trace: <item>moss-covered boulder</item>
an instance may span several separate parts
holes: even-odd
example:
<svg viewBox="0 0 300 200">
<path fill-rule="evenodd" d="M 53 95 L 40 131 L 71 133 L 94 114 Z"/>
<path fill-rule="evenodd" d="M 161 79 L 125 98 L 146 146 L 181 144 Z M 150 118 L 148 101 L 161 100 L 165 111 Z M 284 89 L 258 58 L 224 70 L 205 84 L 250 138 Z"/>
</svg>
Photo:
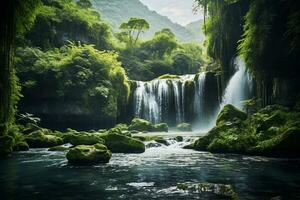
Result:
<svg viewBox="0 0 300 200">
<path fill-rule="evenodd" d="M 79 145 L 75 147 L 70 149 L 66 155 L 66 159 L 67 158 L 69 163 L 75 165 L 84 165 L 104 163 L 108 163 L 111 157 L 111 153 L 107 148 L 107 147 L 102 144 L 96 144 L 94 145 Z"/>
<path fill-rule="evenodd" d="M 168 132 L 168 124 L 166 123 L 162 123 L 154 125 L 152 131 L 155 132 Z"/>
<path fill-rule="evenodd" d="M 231 122 L 232 122 L 238 119 L 239 120 L 246 120 L 247 118 L 247 114 L 234 107 L 233 105 L 229 104 L 225 106 L 224 107 L 217 117 L 217 122 L 216 120 L 217 125 L 222 123 Z"/>
<path fill-rule="evenodd" d="M 103 140 L 104 138 L 105 144 L 108 148 L 110 150 L 114 153 L 142 153 L 145 151 L 145 147 L 144 143 L 139 140 L 133 138 L 118 134 L 112 133 L 114 134 L 106 134 L 102 135 Z"/>
<path fill-rule="evenodd" d="M 280 135 L 271 139 L 262 141 L 258 145 L 254 147 L 249 149 L 248 153 L 258 155 L 279 156 L 285 156 L 300 157 L 300 128 L 292 127 L 294 128 L 290 128 Z"/>
<path fill-rule="evenodd" d="M 166 145 L 166 146 L 170 145 L 166 139 L 160 138 L 162 139 L 156 139 L 155 142 Z"/>
<path fill-rule="evenodd" d="M 187 123 L 182 123 L 177 125 L 177 129 L 180 131 L 189 131 L 187 132 L 192 131 L 192 127 L 191 124 Z"/>
<path fill-rule="evenodd" d="M 153 127 L 152 123 L 146 120 L 138 118 L 134 118 L 131 123 L 129 127 L 128 126 L 128 130 L 133 131 L 131 130 L 140 131 L 152 131 Z"/>
<path fill-rule="evenodd" d="M 26 142 L 27 142 L 30 148 L 46 148 L 56 146 L 63 144 L 63 139 L 59 137 L 52 135 L 47 135 L 41 130 L 39 130 L 32 133 L 31 133 L 25 137 Z"/>
<path fill-rule="evenodd" d="M 20 141 L 16 143 L 13 148 L 14 151 L 28 151 L 29 149 L 29 145 L 24 141 Z"/>
<path fill-rule="evenodd" d="M 236 114 L 240 111 L 234 111 L 230 118 L 224 117 L 225 115 L 229 116 L 229 114 L 220 113 L 219 117 L 220 119 L 214 128 L 209 131 L 206 135 L 201 137 L 193 143 L 193 148 L 197 150 L 207 151 L 219 153 L 235 153 L 256 155 L 275 156 L 283 156 L 300 157 L 300 147 L 300 113 L 288 109 L 277 105 L 272 106 L 268 106 L 262 109 L 248 117 L 243 114 Z M 235 110 L 229 107 L 230 109 Z"/>
<path fill-rule="evenodd" d="M 32 123 L 30 123 L 26 124 L 26 126 L 22 129 L 22 133 L 25 134 L 29 134 L 35 131 L 41 130 L 44 128 L 42 128 L 37 125 Z"/>
<path fill-rule="evenodd" d="M 93 145 L 99 143 L 104 143 L 104 141 L 101 137 L 101 134 L 96 133 L 78 132 L 68 132 L 70 133 L 66 133 L 63 137 L 65 143 L 69 143 L 75 146 L 80 145 Z"/>
<path fill-rule="evenodd" d="M 0 157 L 3 157 L 9 155 L 13 150 L 14 142 L 14 138 L 8 135 L 5 135 L 0 137 Z"/>
<path fill-rule="evenodd" d="M 64 146 L 54 146 L 56 147 L 51 147 L 47 150 L 50 151 L 67 151 L 71 148 Z"/>
</svg>

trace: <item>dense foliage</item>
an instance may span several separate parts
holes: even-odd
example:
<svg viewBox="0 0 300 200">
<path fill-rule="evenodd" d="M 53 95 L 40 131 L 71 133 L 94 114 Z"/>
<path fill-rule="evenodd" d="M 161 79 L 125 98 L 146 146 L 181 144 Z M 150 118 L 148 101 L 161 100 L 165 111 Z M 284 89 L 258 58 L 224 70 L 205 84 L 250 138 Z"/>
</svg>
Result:
<svg viewBox="0 0 300 200">
<path fill-rule="evenodd" d="M 18 73 L 22 81 L 23 90 L 22 91 L 24 97 L 21 103 L 20 111 L 34 113 L 46 117 L 58 122 L 62 127 L 70 126 L 68 123 L 84 124 L 88 127 L 100 122 L 108 123 L 107 125 L 115 123 L 116 119 L 119 114 L 119 109 L 126 103 L 129 93 L 129 87 L 126 74 L 120 63 L 117 60 L 117 54 L 112 52 L 99 51 L 90 45 L 77 45 L 71 44 L 58 49 L 54 49 L 46 51 L 42 51 L 36 48 L 27 47 L 18 49 L 18 61 L 17 65 Z"/>
<path fill-rule="evenodd" d="M 263 0 L 257 0 L 249 2 L 244 0 L 196 0 L 197 4 L 203 7 L 208 17 L 205 27 L 207 38 L 206 42 L 208 54 L 220 63 L 226 80 L 231 75 L 230 60 L 238 54 L 242 56 L 246 63 L 248 69 L 254 77 L 256 82 L 256 89 L 257 97 L 261 100 L 262 106 L 274 103 L 279 103 L 289 106 L 293 106 L 300 91 L 298 86 L 300 81 L 296 73 L 290 73 L 297 71 L 299 67 L 299 29 L 300 25 L 299 16 L 299 11 L 300 5 L 298 1 L 288 0 L 281 1 Z"/>
<path fill-rule="evenodd" d="M 36 20 L 33 27 L 30 30 L 25 36 L 25 44 L 36 46 L 46 49 L 55 47 L 59 47 L 65 44 L 69 41 L 79 41 L 86 44 L 94 44 L 97 49 L 111 49 L 112 47 L 111 33 L 110 26 L 101 20 L 99 13 L 89 8 L 82 3 L 76 3 L 72 0 L 55 0 L 53 1 L 43 0 L 43 5 L 37 8 Z"/>
</svg>

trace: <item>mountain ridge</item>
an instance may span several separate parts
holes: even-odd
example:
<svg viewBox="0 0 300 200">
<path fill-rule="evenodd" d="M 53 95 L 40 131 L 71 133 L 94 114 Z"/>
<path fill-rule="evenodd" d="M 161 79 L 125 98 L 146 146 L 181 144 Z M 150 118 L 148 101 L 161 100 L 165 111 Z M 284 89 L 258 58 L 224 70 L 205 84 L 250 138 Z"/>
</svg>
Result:
<svg viewBox="0 0 300 200">
<path fill-rule="evenodd" d="M 143 39 L 148 39 L 152 37 L 156 31 L 158 31 L 164 28 L 169 28 L 174 32 L 177 37 L 179 41 L 183 42 L 200 41 L 198 36 L 202 33 L 196 34 L 192 32 L 192 31 L 181 25 L 177 23 L 172 22 L 168 17 L 161 15 L 155 11 L 151 10 L 139 0 L 127 0 L 125 5 L 123 0 L 91 0 L 92 3 L 95 10 L 99 11 L 101 15 L 103 20 L 107 21 L 112 27 L 115 32 L 119 32 L 119 27 L 122 22 L 126 22 L 131 17 L 137 17 L 146 19 L 150 25 L 150 29 L 145 33 L 142 36 Z"/>
</svg>

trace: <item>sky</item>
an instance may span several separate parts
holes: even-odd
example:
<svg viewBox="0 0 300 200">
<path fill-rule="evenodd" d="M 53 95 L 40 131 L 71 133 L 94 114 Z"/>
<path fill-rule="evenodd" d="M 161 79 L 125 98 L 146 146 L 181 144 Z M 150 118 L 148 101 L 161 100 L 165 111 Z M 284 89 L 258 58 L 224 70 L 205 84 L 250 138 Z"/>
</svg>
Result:
<svg viewBox="0 0 300 200">
<path fill-rule="evenodd" d="M 190 23 L 191 22 L 196 21 L 204 17 L 202 15 L 201 13 L 194 14 L 192 9 L 194 2 L 194 0 L 140 0 L 141 2 L 147 6 L 151 10 L 153 10 L 164 16 L 166 16 L 174 22 L 175 22 L 184 26 Z"/>
</svg>

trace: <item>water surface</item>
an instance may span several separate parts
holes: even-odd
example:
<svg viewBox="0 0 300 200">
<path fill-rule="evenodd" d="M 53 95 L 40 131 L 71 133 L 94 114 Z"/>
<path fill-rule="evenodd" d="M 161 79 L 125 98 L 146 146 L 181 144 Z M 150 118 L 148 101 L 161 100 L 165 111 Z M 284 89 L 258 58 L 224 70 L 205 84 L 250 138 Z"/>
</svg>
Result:
<svg viewBox="0 0 300 200">
<path fill-rule="evenodd" d="M 183 149 L 179 148 L 185 143 L 175 143 L 169 146 L 165 146 L 149 148 L 143 154 L 113 154 L 109 164 L 92 166 L 78 167 L 69 166 L 63 152 L 49 152 L 45 149 L 36 149 L 25 152 L 16 153 L 10 158 L 0 161 L 0 187 L 1 199 L 20 199 L 24 200 L 41 199 L 110 199 L 128 199 L 132 200 L 143 199 L 208 199 L 198 195 L 185 192 L 175 192 L 171 189 L 179 183 L 191 182 L 192 183 L 203 182 L 231 184 L 242 199 L 268 199 L 279 196 L 285 199 L 300 199 L 300 160 L 276 159 L 235 155 L 214 154 Z"/>
</svg>

